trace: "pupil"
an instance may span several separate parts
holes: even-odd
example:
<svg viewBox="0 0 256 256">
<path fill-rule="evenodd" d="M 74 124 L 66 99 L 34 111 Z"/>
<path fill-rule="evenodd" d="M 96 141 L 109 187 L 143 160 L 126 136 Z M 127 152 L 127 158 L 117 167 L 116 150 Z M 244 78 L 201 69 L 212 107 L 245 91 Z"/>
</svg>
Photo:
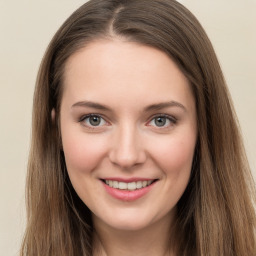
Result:
<svg viewBox="0 0 256 256">
<path fill-rule="evenodd" d="M 166 118 L 164 117 L 158 117 L 157 119 L 156 117 L 155 124 L 160 127 L 161 127 L 165 125 L 166 123 Z"/>
<path fill-rule="evenodd" d="M 100 123 L 100 117 L 96 116 L 91 116 L 89 119 L 90 124 L 93 126 L 98 126 Z"/>
</svg>

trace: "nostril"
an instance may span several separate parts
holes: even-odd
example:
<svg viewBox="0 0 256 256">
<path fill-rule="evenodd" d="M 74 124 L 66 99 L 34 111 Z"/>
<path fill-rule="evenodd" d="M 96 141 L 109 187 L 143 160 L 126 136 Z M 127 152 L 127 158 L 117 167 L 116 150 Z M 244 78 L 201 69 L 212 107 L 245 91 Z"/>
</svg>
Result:
<svg viewBox="0 0 256 256">
<path fill-rule="evenodd" d="M 117 148 L 112 150 L 109 155 L 109 158 L 112 163 L 124 169 L 128 169 L 134 166 L 136 166 L 142 164 L 146 161 L 146 155 L 143 149 L 139 148 L 123 147 L 125 146 L 119 145 L 121 146 Z"/>
<path fill-rule="evenodd" d="M 110 158 L 111 162 L 125 169 L 132 167 L 141 163 L 141 161 L 138 154 L 129 152 L 126 153 L 122 152 L 115 152 L 117 153 L 113 154 L 112 155 Z"/>
</svg>

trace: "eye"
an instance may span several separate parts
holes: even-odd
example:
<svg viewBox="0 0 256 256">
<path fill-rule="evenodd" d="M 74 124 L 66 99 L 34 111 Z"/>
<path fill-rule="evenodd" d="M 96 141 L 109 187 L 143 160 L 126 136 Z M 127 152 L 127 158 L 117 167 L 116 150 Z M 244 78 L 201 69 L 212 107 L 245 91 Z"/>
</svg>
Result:
<svg viewBox="0 0 256 256">
<path fill-rule="evenodd" d="M 90 115 L 85 116 L 79 121 L 85 123 L 86 126 L 91 127 L 97 127 L 105 125 L 107 122 L 99 115 L 94 114 L 90 114 Z"/>
<path fill-rule="evenodd" d="M 164 128 L 169 127 L 174 124 L 176 123 L 176 119 L 172 117 L 171 117 L 168 115 L 158 115 L 160 116 L 155 116 L 149 123 L 150 126 L 152 126 L 160 128 Z"/>
</svg>

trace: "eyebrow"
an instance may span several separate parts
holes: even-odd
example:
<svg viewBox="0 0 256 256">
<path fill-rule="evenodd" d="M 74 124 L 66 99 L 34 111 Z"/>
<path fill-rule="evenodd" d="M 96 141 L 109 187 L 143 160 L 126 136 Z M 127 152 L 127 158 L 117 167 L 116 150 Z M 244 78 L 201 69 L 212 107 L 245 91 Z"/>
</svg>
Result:
<svg viewBox="0 0 256 256">
<path fill-rule="evenodd" d="M 87 101 L 80 101 L 72 105 L 72 109 L 74 107 L 88 107 L 100 110 L 111 111 L 109 110 L 111 109 L 106 106 L 95 102 Z"/>
<path fill-rule="evenodd" d="M 169 101 L 171 102 L 163 102 L 155 104 L 150 105 L 144 108 L 144 112 L 148 112 L 153 111 L 160 110 L 164 108 L 171 107 L 177 107 L 183 109 L 184 111 L 188 111 L 187 110 L 185 107 L 185 106 L 178 102 L 174 101 Z M 88 101 L 80 101 L 72 105 L 72 109 L 74 107 L 88 107 L 100 110 L 109 111 L 111 111 L 111 109 L 105 105 L 94 102 Z"/>
<path fill-rule="evenodd" d="M 183 109 L 184 111 L 188 111 L 187 110 L 185 107 L 185 106 L 178 102 L 174 101 L 169 101 L 171 102 L 164 102 L 156 104 L 153 104 L 148 106 L 143 110 L 146 112 L 160 110 L 164 108 L 171 107 L 177 107 Z"/>
</svg>

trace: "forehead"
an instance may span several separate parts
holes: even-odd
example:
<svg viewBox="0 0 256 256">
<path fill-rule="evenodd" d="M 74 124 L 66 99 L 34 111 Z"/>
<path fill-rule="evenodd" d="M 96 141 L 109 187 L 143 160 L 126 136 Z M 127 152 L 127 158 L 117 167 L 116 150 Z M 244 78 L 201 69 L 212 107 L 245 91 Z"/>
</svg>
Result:
<svg viewBox="0 0 256 256">
<path fill-rule="evenodd" d="M 129 97 L 133 97 L 136 101 L 141 101 L 142 97 L 144 101 L 156 101 L 171 100 L 170 97 L 175 97 L 175 100 L 185 101 L 194 100 L 191 97 L 191 89 L 187 79 L 167 54 L 155 48 L 136 43 L 126 42 L 118 40 L 93 41 L 72 55 L 67 61 L 64 74 L 64 92 L 63 97 L 69 98 L 75 101 L 84 98 L 87 100 L 116 100 L 127 101 Z"/>
</svg>

